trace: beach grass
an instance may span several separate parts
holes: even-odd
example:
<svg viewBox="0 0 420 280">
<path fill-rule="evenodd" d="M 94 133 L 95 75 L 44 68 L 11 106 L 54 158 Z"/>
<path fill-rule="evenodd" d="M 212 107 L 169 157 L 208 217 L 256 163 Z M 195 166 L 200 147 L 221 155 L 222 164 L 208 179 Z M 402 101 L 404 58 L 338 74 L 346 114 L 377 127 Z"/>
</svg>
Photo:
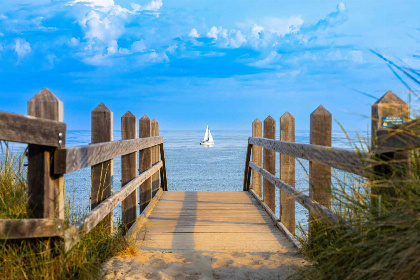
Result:
<svg viewBox="0 0 420 280">
<path fill-rule="evenodd" d="M 314 221 L 311 226 L 314 230 L 310 237 L 305 231 L 302 238 L 303 252 L 313 264 L 298 272 L 299 279 L 417 279 L 420 271 L 420 151 L 415 150 L 410 153 L 410 172 L 404 177 L 395 176 L 391 178 L 376 175 L 368 180 L 364 180 L 356 176 L 337 178 L 338 185 L 333 186 L 333 211 L 342 217 L 346 224 L 332 224 L 318 221 Z M 385 191 L 390 190 L 396 194 L 395 198 L 387 198 L 382 196 L 378 203 L 377 191 L 372 191 L 373 189 Z M 386 163 L 374 158 L 373 163 L 386 164 L 391 172 L 399 172 L 400 166 L 394 162 Z M 418 127 L 412 132 L 420 137 Z M 371 141 L 364 141 L 365 145 Z"/>
<path fill-rule="evenodd" d="M 120 252 L 127 250 L 128 246 L 126 241 L 122 234 L 121 226 L 118 220 L 114 225 L 115 229 L 112 235 L 107 234 L 107 230 L 101 228 L 101 223 L 89 233 L 69 252 L 65 252 L 62 240 L 57 238 L 43 239 L 9 240 L 0 240 L 0 279 L 98 279 L 101 271 L 102 263 L 106 260 Z M 31 217 L 26 208 L 28 199 L 27 191 L 26 170 L 24 164 L 25 154 L 19 155 L 10 153 L 10 149 L 3 142 L 2 147 L 2 157 L 0 157 L 0 219 L 20 219 Z M 66 197 L 65 208 L 65 224 L 70 224 L 82 218 L 84 213 L 73 206 L 74 196 Z"/>
</svg>

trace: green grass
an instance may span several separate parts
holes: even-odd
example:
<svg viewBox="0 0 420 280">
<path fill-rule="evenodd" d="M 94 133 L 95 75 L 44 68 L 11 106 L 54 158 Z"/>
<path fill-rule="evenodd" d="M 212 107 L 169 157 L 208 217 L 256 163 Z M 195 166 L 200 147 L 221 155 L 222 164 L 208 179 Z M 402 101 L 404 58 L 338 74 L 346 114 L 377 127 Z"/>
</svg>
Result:
<svg viewBox="0 0 420 280">
<path fill-rule="evenodd" d="M 9 240 L 0 240 L 0 279 L 98 279 L 102 263 L 109 258 L 128 248 L 127 242 L 122 235 L 121 226 L 115 224 L 115 233 L 111 235 L 106 234 L 106 230 L 99 226 L 88 234 L 68 253 L 64 252 L 62 240 L 56 239 L 48 239 L 40 240 L 29 239 L 21 241 Z M 7 146 L 2 145 L 2 155 L 0 159 L 0 218 L 9 219 L 30 218 L 26 208 L 28 198 L 27 193 L 26 170 L 23 166 L 25 155 L 12 155 Z M 82 218 L 83 213 L 73 207 L 74 197 L 66 197 L 65 212 L 66 225 Z"/>
<path fill-rule="evenodd" d="M 411 169 L 408 175 L 402 178 L 394 177 L 376 176 L 367 181 L 354 177 L 339 180 L 339 185 L 333 187 L 333 211 L 341 216 L 348 223 L 348 227 L 338 224 L 327 224 L 316 220 L 312 226 L 315 230 L 313 236 L 303 235 L 303 252 L 311 261 L 312 265 L 308 266 L 299 272 L 300 279 L 417 279 L 420 272 L 420 153 L 418 150 L 411 153 Z M 389 193 L 390 190 L 396 194 L 395 198 L 384 199 L 387 197 L 382 194 L 380 203 L 375 204 L 370 202 L 377 200 L 377 193 Z M 394 163 L 389 163 L 387 167 L 393 172 L 398 172 L 399 166 Z M 374 163 L 385 163 L 375 159 Z M 420 136 L 417 126 L 415 133 Z"/>
</svg>

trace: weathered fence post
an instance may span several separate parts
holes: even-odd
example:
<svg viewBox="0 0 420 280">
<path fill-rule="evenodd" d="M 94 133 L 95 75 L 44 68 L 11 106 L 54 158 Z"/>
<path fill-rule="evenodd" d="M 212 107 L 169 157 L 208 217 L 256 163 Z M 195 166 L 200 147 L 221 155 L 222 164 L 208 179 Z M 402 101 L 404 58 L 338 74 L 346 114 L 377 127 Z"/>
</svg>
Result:
<svg viewBox="0 0 420 280">
<path fill-rule="evenodd" d="M 409 168 L 409 151 L 403 149 L 402 151 L 392 151 L 394 145 L 400 141 L 394 139 L 403 139 L 404 132 L 390 129 L 386 129 L 394 124 L 401 124 L 409 120 L 409 105 L 397 96 L 392 91 L 388 91 L 376 102 L 372 106 L 372 143 L 375 153 L 374 172 L 371 180 L 381 182 L 377 187 L 375 182 L 371 189 L 373 211 L 379 210 L 378 205 L 379 201 L 384 201 L 396 196 L 394 185 L 388 184 L 388 180 L 392 179 L 394 183 L 405 176 Z"/>
<path fill-rule="evenodd" d="M 113 160 L 109 160 L 91 167 L 91 209 L 93 209 L 104 200 L 110 196 L 112 191 L 113 165 Z M 91 144 L 113 141 L 113 113 L 102 103 L 91 112 Z M 112 213 L 101 222 L 101 224 L 108 233 L 112 233 Z"/>
<path fill-rule="evenodd" d="M 152 197 L 156 194 L 160 187 L 159 180 L 160 175 L 158 170 L 152 177 Z M 151 136 L 159 136 L 159 124 L 154 118 L 151 122 Z M 156 146 L 152 148 L 152 164 L 158 163 L 159 159 L 159 148 L 160 147 Z"/>
<path fill-rule="evenodd" d="M 252 169 L 252 188 L 256 194 L 260 197 L 262 197 L 262 178 L 260 174 L 256 171 Z M 252 162 L 258 165 L 258 166 L 262 166 L 262 149 L 260 146 L 254 145 L 252 147 Z M 252 137 L 262 137 L 262 124 L 260 120 L 257 119 L 256 118 L 252 124 Z"/>
<path fill-rule="evenodd" d="M 145 209 L 151 200 L 152 196 L 152 178 L 148 178 L 140 187 L 140 214 Z M 139 171 L 142 172 L 152 167 L 152 149 L 148 148 L 140 151 L 139 156 Z M 151 121 L 145 114 L 139 121 L 139 138 L 144 138 L 151 137 Z"/>
<path fill-rule="evenodd" d="M 122 203 L 122 219 L 125 230 L 129 229 L 136 219 L 137 215 L 137 201 L 138 193 L 136 188 Z M 130 154 L 121 156 L 121 179 L 122 187 L 125 185 L 137 176 L 137 152 L 135 152 Z M 135 116 L 129 111 L 122 116 L 121 121 L 121 140 L 133 139 L 137 138 L 137 120 Z"/>
<path fill-rule="evenodd" d="M 280 220 L 291 233 L 295 235 L 295 200 L 291 197 L 286 194 L 282 191 L 280 191 Z M 292 187 L 295 187 L 295 158 L 291 156 L 280 154 L 280 179 Z M 280 119 L 280 141 L 295 142 L 295 118 L 287 111 Z"/>
<path fill-rule="evenodd" d="M 275 186 L 271 182 L 264 178 L 263 183 L 263 193 L 264 201 L 271 210 L 275 213 L 275 209 L 276 205 L 275 200 L 276 200 L 275 191 Z M 277 154 L 273 151 L 263 148 L 263 153 L 264 169 L 265 169 L 272 174 L 275 175 L 276 171 L 275 164 L 276 159 L 275 155 Z M 276 139 L 275 129 L 276 125 L 275 124 L 275 120 L 270 116 L 264 120 L 264 138 L 272 139 Z"/>
<path fill-rule="evenodd" d="M 52 170 L 53 166 L 52 162 L 55 148 L 30 144 L 28 147 L 28 193 L 29 197 L 28 206 L 28 210 L 33 218 L 57 218 L 64 219 L 64 177 L 61 175 L 55 175 Z M 46 88 L 44 88 L 28 102 L 28 115 L 36 117 L 59 121 L 63 122 L 63 103 L 50 91 Z M 57 135 L 57 141 L 60 141 L 60 137 L 65 137 Z M 61 139 L 61 140 L 64 145 L 64 139 Z"/>
<path fill-rule="evenodd" d="M 389 91 L 386 93 L 372 105 L 371 130 L 372 144 L 376 144 L 376 131 L 381 128 L 388 125 L 385 124 L 389 121 L 391 125 L 393 120 L 388 118 L 392 117 L 400 117 L 402 122 L 408 121 L 409 117 L 409 105 L 401 99 L 391 91 Z M 395 119 L 395 123 L 399 119 Z"/>
<path fill-rule="evenodd" d="M 331 167 L 310 161 L 309 167 L 310 185 L 310 196 L 311 198 L 329 209 L 331 208 Z M 332 115 L 321 105 L 310 115 L 310 144 L 314 145 L 331 146 L 332 142 Z"/>
</svg>

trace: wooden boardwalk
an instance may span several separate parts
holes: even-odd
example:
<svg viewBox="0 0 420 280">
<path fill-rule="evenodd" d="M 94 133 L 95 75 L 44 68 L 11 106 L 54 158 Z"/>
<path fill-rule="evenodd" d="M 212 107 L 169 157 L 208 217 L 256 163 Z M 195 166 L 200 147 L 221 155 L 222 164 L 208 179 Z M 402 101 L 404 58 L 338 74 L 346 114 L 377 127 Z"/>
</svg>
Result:
<svg viewBox="0 0 420 280">
<path fill-rule="evenodd" d="M 236 191 L 238 192 L 164 192 L 148 219 L 136 233 L 135 241 L 140 249 L 147 250 L 182 251 L 187 250 L 206 252 L 285 252 L 295 251 L 294 247 L 284 235 L 274 224 L 272 220 L 251 195 L 247 192 Z"/>
</svg>

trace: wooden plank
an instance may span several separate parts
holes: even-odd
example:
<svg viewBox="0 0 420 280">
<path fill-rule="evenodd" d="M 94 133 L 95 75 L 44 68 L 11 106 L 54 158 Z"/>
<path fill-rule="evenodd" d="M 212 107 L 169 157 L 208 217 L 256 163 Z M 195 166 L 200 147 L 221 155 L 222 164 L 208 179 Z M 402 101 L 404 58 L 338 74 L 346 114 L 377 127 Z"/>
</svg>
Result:
<svg viewBox="0 0 420 280">
<path fill-rule="evenodd" d="M 295 234 L 295 202 L 290 196 L 286 195 L 283 191 L 279 190 L 280 192 L 280 220 L 283 225 L 287 228 L 290 233 Z M 280 154 L 280 179 L 291 187 L 295 188 L 295 158 L 288 155 Z M 295 142 L 295 119 L 290 113 L 286 112 L 280 119 L 280 140 L 287 142 Z"/>
<path fill-rule="evenodd" d="M 270 208 L 274 212 L 276 211 L 275 192 L 275 188 L 273 184 L 268 180 L 264 178 L 263 183 L 263 195 L 264 201 Z M 275 174 L 277 169 L 275 168 L 276 162 L 276 156 L 275 152 L 269 149 L 263 148 L 263 164 L 264 168 L 270 172 L 270 173 Z M 275 130 L 276 125 L 275 120 L 270 116 L 264 120 L 264 138 L 269 139 L 275 139 L 276 135 Z"/>
<path fill-rule="evenodd" d="M 125 230 L 129 229 L 135 221 L 137 216 L 138 194 L 136 188 L 126 199 L 122 201 L 122 221 L 124 229 Z M 138 169 L 137 166 L 137 151 L 126 155 L 121 156 L 121 183 L 123 187 L 137 176 Z M 137 120 L 135 116 L 129 111 L 122 116 L 121 121 L 121 138 L 124 140 L 131 139 L 135 139 L 137 136 Z"/>
<path fill-rule="evenodd" d="M 150 178 L 143 183 L 140 187 L 140 214 L 145 209 L 152 198 L 152 179 Z M 142 172 L 148 169 L 152 166 L 152 149 L 148 148 L 140 151 L 139 156 L 139 171 Z M 151 121 L 145 114 L 139 121 L 139 138 L 144 138 L 151 137 Z"/>
<path fill-rule="evenodd" d="M 316 145 L 295 143 L 274 140 L 261 138 L 254 138 L 250 137 L 248 142 L 254 145 L 258 145 L 271 150 L 287 155 L 308 160 L 326 165 L 345 171 L 362 176 L 367 177 L 369 173 L 367 169 L 370 161 L 370 156 L 368 153 L 351 151 L 345 149 L 328 147 Z"/>
<path fill-rule="evenodd" d="M 325 217 L 332 222 L 337 223 L 341 220 L 339 217 L 328 209 L 317 202 L 312 200 L 307 196 L 285 183 L 280 180 L 266 170 L 252 163 L 251 162 L 250 167 L 258 172 L 265 178 L 271 182 L 285 193 L 290 196 L 304 207 L 313 213 L 317 217 L 321 219 Z"/>
<path fill-rule="evenodd" d="M 161 160 L 163 163 L 162 169 L 160 173 L 161 179 L 161 181 L 162 187 L 164 191 L 168 191 L 167 173 L 166 170 L 166 161 L 164 149 L 164 145 L 163 142 L 162 142 L 159 147 L 160 149 Z"/>
<path fill-rule="evenodd" d="M 261 198 L 262 196 L 262 179 L 261 175 L 253 170 L 252 171 L 252 188 L 256 194 L 257 193 Z M 260 146 L 254 145 L 252 147 L 252 162 L 260 166 L 262 165 L 262 149 Z M 252 137 L 262 137 L 262 124 L 260 120 L 256 119 L 252 124 Z"/>
<path fill-rule="evenodd" d="M 309 192 L 311 199 L 318 202 L 329 209 L 331 208 L 331 166 L 321 164 L 315 161 L 310 161 L 309 166 L 309 181 L 310 187 Z M 332 139 L 332 115 L 321 105 L 310 115 L 310 143 L 313 145 L 319 145 L 331 147 Z"/>
<path fill-rule="evenodd" d="M 0 219 L 0 239 L 23 239 L 30 238 L 53 237 L 62 237 L 64 230 L 64 221 L 61 219 Z"/>
<path fill-rule="evenodd" d="M 56 148 L 31 144 L 28 147 L 28 171 L 27 175 L 28 181 L 28 196 L 29 194 L 28 207 L 32 218 L 55 218 L 64 219 L 64 177 L 61 175 L 55 175 L 52 170 L 54 151 Z M 32 116 L 57 121 L 63 121 L 63 103 L 54 95 L 48 89 L 44 88 L 28 102 L 28 113 Z M 63 134 L 62 146 L 65 141 Z"/>
<path fill-rule="evenodd" d="M 129 182 L 125 186 L 103 201 L 99 205 L 86 215 L 83 219 L 79 221 L 74 225 L 65 231 L 64 235 L 65 241 L 65 250 L 67 251 L 71 249 L 83 236 L 89 232 L 110 213 L 111 213 L 113 209 L 129 195 L 141 184 L 151 177 L 154 173 L 162 167 L 162 162 L 160 161 L 154 165 L 149 169 L 141 173 L 134 179 Z"/>
<path fill-rule="evenodd" d="M 152 196 L 154 196 L 158 190 L 160 186 L 159 177 L 160 177 L 159 170 L 157 173 L 152 176 Z M 151 136 L 154 137 L 159 136 L 159 123 L 154 119 L 152 119 L 151 124 Z M 156 146 L 152 148 L 152 164 L 153 164 L 159 161 L 159 147 Z"/>
<path fill-rule="evenodd" d="M 0 111 L 0 139 L 6 141 L 25 143 L 39 145 L 55 147 L 65 147 L 66 123 L 30 116 L 21 115 Z"/>
<path fill-rule="evenodd" d="M 111 159 L 91 166 L 91 209 L 93 209 L 112 194 L 113 160 Z M 91 113 L 91 144 L 113 141 L 113 112 L 107 108 L 102 102 Z M 113 230 L 113 217 L 111 213 L 102 222 L 104 226 L 103 227 L 110 235 Z"/>
<path fill-rule="evenodd" d="M 163 137 L 149 137 L 147 138 L 140 138 L 134 139 L 100 143 L 77 147 L 71 147 L 64 149 L 57 149 L 55 155 L 56 161 L 55 159 L 54 172 L 56 174 L 65 174 L 79 170 L 83 168 L 98 164 L 105 161 L 141 150 L 149 148 L 163 143 Z"/>
<path fill-rule="evenodd" d="M 247 150 L 247 151 L 245 163 L 244 175 L 243 190 L 246 191 L 249 189 L 249 184 L 250 184 L 249 180 L 250 180 L 249 172 L 250 172 L 249 168 L 250 156 L 251 158 L 252 145 L 249 145 L 248 143 Z"/>
</svg>

